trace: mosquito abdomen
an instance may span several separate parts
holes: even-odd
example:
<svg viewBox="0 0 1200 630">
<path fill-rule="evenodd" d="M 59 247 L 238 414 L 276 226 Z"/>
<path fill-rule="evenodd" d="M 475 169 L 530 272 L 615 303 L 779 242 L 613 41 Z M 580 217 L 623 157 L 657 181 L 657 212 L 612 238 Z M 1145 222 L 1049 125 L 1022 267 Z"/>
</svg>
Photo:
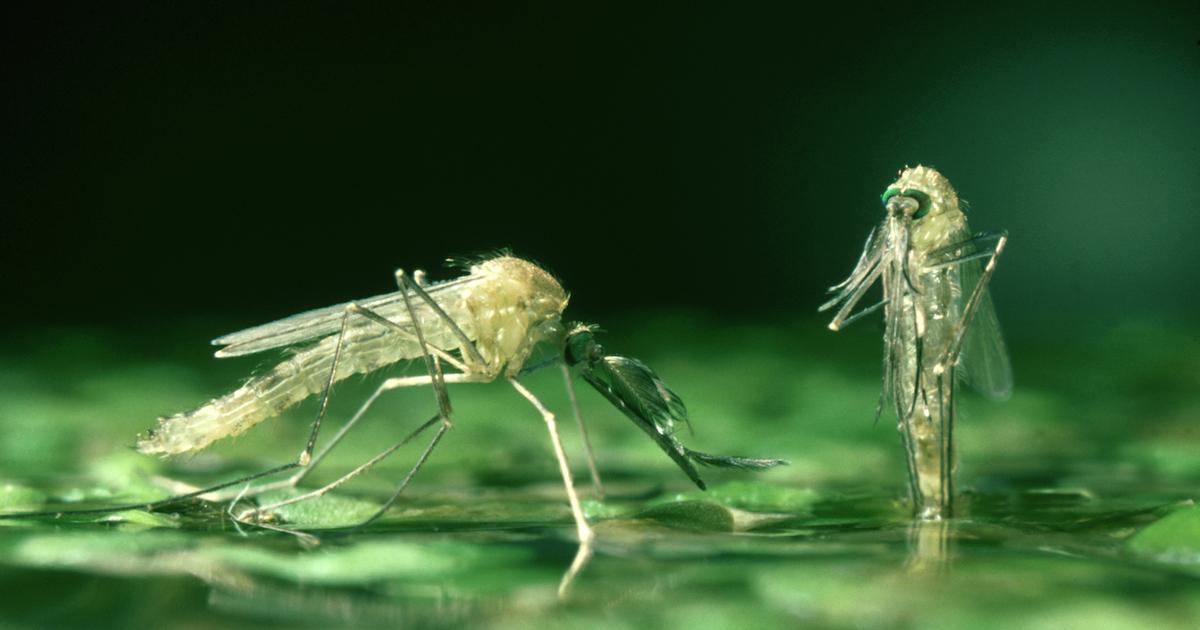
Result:
<svg viewBox="0 0 1200 630">
<path fill-rule="evenodd" d="M 267 372 L 253 377 L 239 388 L 196 409 L 159 419 L 157 426 L 139 438 L 137 446 L 142 453 L 168 455 L 179 454 L 199 450 L 222 438 L 239 435 L 262 421 L 278 415 L 309 397 L 322 392 L 327 382 L 338 337 L 333 335 L 308 348 L 296 352 Z M 344 343 L 334 382 L 340 381 L 354 374 L 369 372 L 406 359 L 419 358 L 422 354 L 416 341 L 386 330 L 382 326 L 365 328 L 348 337 Z M 430 344 L 441 345 L 449 342 L 448 333 L 435 331 L 426 337 Z"/>
</svg>

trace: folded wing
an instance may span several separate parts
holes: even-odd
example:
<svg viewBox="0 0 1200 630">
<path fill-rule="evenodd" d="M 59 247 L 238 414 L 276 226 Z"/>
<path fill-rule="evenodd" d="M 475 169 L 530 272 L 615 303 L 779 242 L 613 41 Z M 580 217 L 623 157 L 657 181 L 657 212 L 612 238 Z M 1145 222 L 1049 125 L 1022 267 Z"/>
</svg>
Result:
<svg viewBox="0 0 1200 630">
<path fill-rule="evenodd" d="M 211 345 L 222 346 L 214 355 L 219 358 L 240 356 L 288 346 L 331 335 L 339 331 L 347 307 L 353 303 L 371 310 L 396 323 L 403 324 L 411 319 L 401 291 L 389 293 L 304 312 L 268 323 L 225 335 L 213 340 Z M 446 296 L 452 292 L 461 290 L 478 279 L 473 275 L 460 278 L 426 287 L 426 292 L 437 299 L 438 295 Z M 416 295 L 409 293 L 414 307 L 418 311 L 429 310 Z M 355 325 L 378 325 L 364 321 Z"/>
</svg>

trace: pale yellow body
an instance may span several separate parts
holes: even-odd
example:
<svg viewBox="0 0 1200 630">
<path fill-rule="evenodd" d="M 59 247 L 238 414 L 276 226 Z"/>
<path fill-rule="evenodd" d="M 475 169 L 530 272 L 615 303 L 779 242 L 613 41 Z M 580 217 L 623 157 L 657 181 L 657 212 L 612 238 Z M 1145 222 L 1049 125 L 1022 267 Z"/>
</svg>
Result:
<svg viewBox="0 0 1200 630">
<path fill-rule="evenodd" d="M 414 313 L 427 343 L 457 358 L 468 381 L 487 382 L 503 374 L 516 375 L 539 342 L 562 334 L 561 315 L 569 300 L 565 291 L 551 275 L 529 261 L 502 255 L 473 265 L 466 277 L 447 283 L 445 291 L 431 286 L 429 294 L 475 346 L 480 358 L 467 350 L 444 318 L 415 295 L 411 297 Z M 194 410 L 159 419 L 157 427 L 138 440 L 138 449 L 145 453 L 168 455 L 200 450 L 220 438 L 238 435 L 325 389 L 339 337 L 338 331 L 321 337 L 312 345 L 298 349 L 271 370 L 254 377 L 234 391 Z M 405 309 L 387 318 L 407 330 L 408 334 L 351 313 L 333 382 L 337 382 L 355 374 L 364 374 L 401 361 L 421 358 L 423 353 L 416 339 L 413 319 Z"/>
<path fill-rule="evenodd" d="M 923 517 L 940 517 L 950 502 L 951 482 L 957 462 L 945 433 L 954 416 L 953 378 L 939 378 L 935 373 L 936 363 L 943 359 L 961 317 L 962 289 L 956 269 L 926 270 L 926 258 L 933 251 L 965 239 L 969 234 L 965 216 L 960 209 L 958 196 L 946 178 L 932 168 L 918 166 L 903 171 L 890 189 L 921 191 L 930 198 L 929 212 L 922 218 L 912 221 L 909 229 L 908 270 L 915 291 L 907 290 L 906 281 L 899 277 L 885 278 L 886 291 L 894 301 L 885 308 L 885 312 L 898 311 L 887 320 L 893 323 L 898 339 L 906 350 L 898 356 L 892 382 L 898 412 L 904 409 L 898 429 L 905 434 L 911 465 L 919 489 L 917 499 Z M 916 351 L 918 337 L 925 351 L 920 354 Z"/>
<path fill-rule="evenodd" d="M 958 197 L 948 180 L 933 168 L 918 166 L 904 169 L 884 193 L 885 218 L 872 233 L 850 278 L 830 290 L 838 294 L 820 309 L 839 307 L 829 326 L 833 331 L 882 305 L 884 313 L 884 397 L 895 411 L 906 452 L 911 492 L 916 513 L 922 518 L 937 519 L 953 514 L 955 395 L 956 381 L 960 378 L 990 397 L 1003 398 L 1011 391 L 1011 370 L 986 286 L 1008 236 L 1002 232 L 972 235 Z M 855 305 L 878 279 L 883 285 L 883 301 L 852 316 Z"/>
</svg>

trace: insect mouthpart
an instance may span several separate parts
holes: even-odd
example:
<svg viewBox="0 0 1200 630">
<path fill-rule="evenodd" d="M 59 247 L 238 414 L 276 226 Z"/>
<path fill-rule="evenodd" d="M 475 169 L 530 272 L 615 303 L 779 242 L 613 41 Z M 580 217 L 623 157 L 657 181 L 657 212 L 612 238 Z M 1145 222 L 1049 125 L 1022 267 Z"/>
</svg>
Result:
<svg viewBox="0 0 1200 630">
<path fill-rule="evenodd" d="M 894 188 L 890 188 L 882 195 L 882 200 L 889 214 L 899 217 L 904 216 L 919 219 L 927 215 L 931 207 L 931 201 L 929 196 L 920 190 L 912 189 L 899 190 Z"/>
</svg>

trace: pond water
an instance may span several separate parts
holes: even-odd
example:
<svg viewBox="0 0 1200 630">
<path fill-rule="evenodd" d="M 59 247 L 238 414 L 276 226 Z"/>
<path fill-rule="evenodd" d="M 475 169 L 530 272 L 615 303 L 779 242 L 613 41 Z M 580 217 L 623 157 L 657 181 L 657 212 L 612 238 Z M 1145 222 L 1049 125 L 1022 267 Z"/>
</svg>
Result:
<svg viewBox="0 0 1200 630">
<path fill-rule="evenodd" d="M 792 464 L 762 474 L 702 469 L 711 490 L 700 492 L 629 421 L 586 392 L 581 393 L 607 495 L 599 501 L 589 484 L 573 426 L 563 423 L 586 513 L 598 533 L 593 555 L 560 598 L 557 589 L 577 550 L 572 523 L 540 417 L 503 385 L 452 387 L 456 424 L 398 505 L 365 531 L 344 531 L 386 498 L 421 449 L 418 444 L 336 493 L 280 511 L 279 524 L 317 536 L 317 545 L 286 533 L 234 526 L 223 503 L 192 502 L 158 514 L 141 511 L 0 521 L 0 620 L 5 626 L 244 627 L 280 626 L 683 627 L 1196 627 L 1200 609 L 1200 451 L 1200 355 L 1196 336 L 1183 326 L 1134 323 L 1076 336 L 1076 341 L 1010 339 L 1017 381 L 1015 397 L 1003 403 L 963 396 L 959 510 L 952 521 L 914 524 L 902 499 L 904 472 L 898 439 L 887 418 L 871 426 L 878 386 L 878 331 L 825 334 L 819 323 L 731 325 L 680 314 L 612 323 L 606 347 L 645 359 L 688 402 L 696 432 L 679 436 L 689 446 L 712 453 L 786 457 Z M 205 328 L 154 330 L 135 337 L 102 331 L 49 331 L 9 342 L 0 366 L 0 510 L 63 509 L 149 500 L 285 462 L 299 450 L 313 407 L 307 406 L 197 456 L 167 462 L 139 455 L 127 448 L 156 416 L 196 405 L 232 386 L 259 363 L 208 360 Z M 403 392 L 385 400 L 314 481 L 333 479 L 426 418 L 432 401 L 427 392 Z M 380 375 L 338 389 L 329 417 L 346 417 Z M 558 410 L 567 403 L 556 373 L 531 377 L 530 386 Z"/>
</svg>

